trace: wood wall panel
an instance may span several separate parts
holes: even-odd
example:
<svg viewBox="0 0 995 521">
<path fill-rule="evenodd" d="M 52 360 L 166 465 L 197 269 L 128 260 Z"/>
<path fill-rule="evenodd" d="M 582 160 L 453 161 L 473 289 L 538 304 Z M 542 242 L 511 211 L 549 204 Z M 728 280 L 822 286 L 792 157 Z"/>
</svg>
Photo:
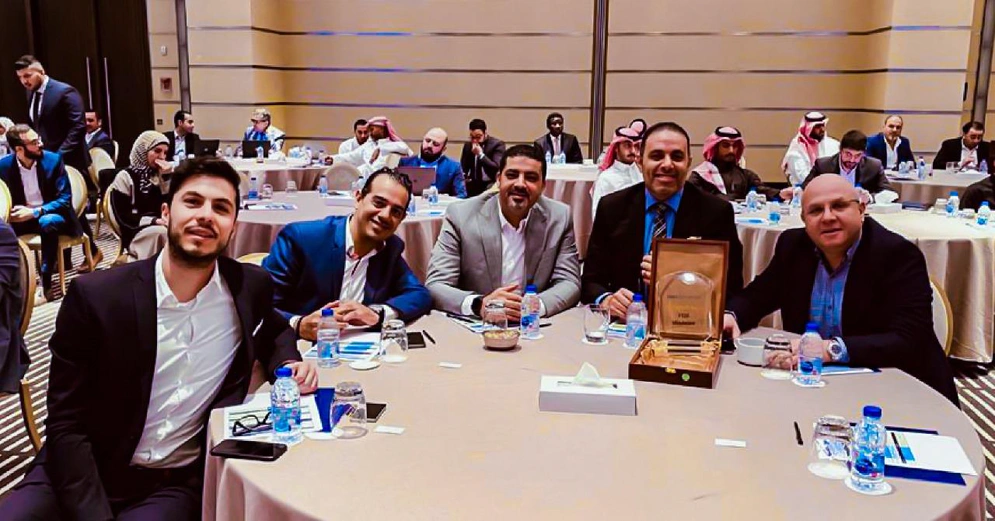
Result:
<svg viewBox="0 0 995 521">
<path fill-rule="evenodd" d="M 154 115 L 154 130 L 161 132 L 165 132 L 173 129 L 173 124 L 172 119 L 175 112 L 181 108 L 179 103 L 161 102 L 156 101 L 153 105 Z M 119 159 L 125 162 L 131 148 L 132 143 L 121 143 L 121 150 L 119 153 Z"/>
<path fill-rule="evenodd" d="M 148 29 L 150 34 L 160 34 L 169 33 L 175 35 L 177 27 L 176 22 L 175 0 L 146 0 L 148 24 Z"/>
<path fill-rule="evenodd" d="M 187 0 L 187 21 L 188 27 L 216 26 L 252 26 L 252 10 L 250 0 Z"/>
</svg>

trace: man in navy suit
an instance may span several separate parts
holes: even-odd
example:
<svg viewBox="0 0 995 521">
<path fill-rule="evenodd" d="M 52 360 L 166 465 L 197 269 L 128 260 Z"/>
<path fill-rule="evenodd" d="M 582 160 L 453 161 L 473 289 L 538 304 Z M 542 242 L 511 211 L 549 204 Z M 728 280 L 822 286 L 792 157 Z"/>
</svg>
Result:
<svg viewBox="0 0 995 521">
<path fill-rule="evenodd" d="M 432 128 L 424 136 L 421 148 L 420 155 L 402 158 L 399 164 L 404 166 L 430 167 L 435 169 L 436 178 L 433 184 L 441 194 L 448 194 L 462 199 L 467 197 L 466 185 L 459 163 L 445 155 L 448 142 L 448 135 L 443 128 Z"/>
<path fill-rule="evenodd" d="M 909 139 L 902 136 L 904 122 L 900 115 L 889 115 L 885 121 L 883 131 L 868 138 L 866 146 L 866 156 L 878 159 L 889 170 L 897 170 L 899 164 L 909 161 L 915 161 Z"/>
<path fill-rule="evenodd" d="M 60 154 L 44 150 L 42 140 L 36 132 L 25 124 L 13 126 L 7 133 L 8 141 L 15 153 L 0 159 L 0 179 L 7 184 L 11 195 L 12 206 L 9 220 L 17 235 L 40 234 L 42 245 L 42 259 L 41 274 L 46 299 L 52 299 L 52 272 L 56 260 L 59 234 L 77 236 L 82 232 L 73 207 L 71 186 Z"/>
<path fill-rule="evenodd" d="M 349 216 L 331 216 L 324 219 L 290 224 L 281 231 L 262 266 L 270 272 L 274 282 L 274 307 L 289 320 L 290 324 L 301 338 L 315 341 L 322 308 L 331 308 L 341 328 L 350 325 L 376 328 L 394 317 L 410 322 L 429 312 L 432 304 L 431 295 L 414 274 L 401 256 L 405 243 L 393 234 L 405 217 L 411 194 L 411 184 L 407 176 L 385 168 L 371 174 L 356 199 L 355 212 Z"/>
<path fill-rule="evenodd" d="M 99 148 L 104 150 L 113 161 L 115 157 L 114 143 L 107 133 L 102 128 L 102 119 L 98 113 L 94 111 L 86 111 L 85 118 L 86 129 L 85 140 L 87 152 L 94 148 Z"/>
</svg>

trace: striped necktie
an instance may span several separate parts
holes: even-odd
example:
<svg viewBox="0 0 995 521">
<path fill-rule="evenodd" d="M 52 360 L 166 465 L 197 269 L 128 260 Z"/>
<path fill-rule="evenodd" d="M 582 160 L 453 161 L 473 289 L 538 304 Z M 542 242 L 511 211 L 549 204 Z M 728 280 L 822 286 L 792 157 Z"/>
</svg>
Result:
<svg viewBox="0 0 995 521">
<path fill-rule="evenodd" d="M 659 237 L 666 238 L 667 236 L 667 223 L 666 214 L 669 207 L 663 202 L 658 202 L 653 207 L 655 215 L 654 217 L 652 231 L 652 238 L 655 239 Z"/>
</svg>

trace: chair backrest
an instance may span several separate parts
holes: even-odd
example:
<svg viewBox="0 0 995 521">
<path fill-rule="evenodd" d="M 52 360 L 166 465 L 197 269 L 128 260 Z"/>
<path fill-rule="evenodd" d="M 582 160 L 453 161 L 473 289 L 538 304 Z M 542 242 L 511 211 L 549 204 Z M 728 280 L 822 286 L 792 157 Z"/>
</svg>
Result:
<svg viewBox="0 0 995 521">
<path fill-rule="evenodd" d="M 27 245 L 22 241 L 18 240 L 19 252 L 19 274 L 21 285 L 22 304 L 20 329 L 23 336 L 27 331 L 33 311 L 35 298 L 36 284 L 34 256 Z"/>
<path fill-rule="evenodd" d="M 261 265 L 264 260 L 268 257 L 269 253 L 251 253 L 239 257 L 237 260 L 240 262 L 250 264 Z"/>
<path fill-rule="evenodd" d="M 121 237 L 120 226 L 118 219 L 114 213 L 110 195 L 106 195 L 102 200 L 103 212 L 107 223 L 110 227 L 113 233 L 119 238 Z"/>
<path fill-rule="evenodd" d="M 66 165 L 65 167 L 68 175 L 72 190 L 72 204 L 78 216 L 82 215 L 85 209 L 88 198 L 88 191 L 85 180 L 80 172 L 72 166 Z"/>
<path fill-rule="evenodd" d="M 344 191 L 351 190 L 353 184 L 361 175 L 359 169 L 352 165 L 344 162 L 334 164 L 326 170 L 324 174 L 328 183 L 329 190 L 339 190 Z"/>
<path fill-rule="evenodd" d="M 115 139 L 113 142 L 114 148 L 114 155 L 113 160 L 115 164 L 117 163 L 119 156 L 119 152 L 120 148 L 118 143 Z"/>
<path fill-rule="evenodd" d="M 5 222 L 9 222 L 9 218 L 12 205 L 11 195 L 8 187 L 4 181 L 0 180 L 0 218 Z"/>
<path fill-rule="evenodd" d="M 91 163 L 89 169 L 89 174 L 95 186 L 100 186 L 99 181 L 99 172 L 103 170 L 115 170 L 116 166 L 114 161 L 104 149 L 95 146 L 94 148 L 90 149 Z"/>
<path fill-rule="evenodd" d="M 953 324 L 953 316 L 950 303 L 943 289 L 930 278 L 930 285 L 932 293 L 932 313 L 934 333 L 944 350 L 945 354 L 949 355 L 952 344 Z"/>
</svg>

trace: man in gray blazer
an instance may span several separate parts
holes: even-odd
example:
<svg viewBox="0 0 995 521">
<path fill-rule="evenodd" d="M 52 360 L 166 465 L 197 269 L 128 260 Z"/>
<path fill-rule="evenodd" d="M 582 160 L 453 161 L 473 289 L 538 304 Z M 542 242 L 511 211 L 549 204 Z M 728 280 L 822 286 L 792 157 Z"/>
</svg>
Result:
<svg viewBox="0 0 995 521">
<path fill-rule="evenodd" d="M 453 313 L 479 316 L 489 301 L 504 300 L 509 318 L 519 320 L 522 290 L 529 284 L 536 285 L 542 305 L 542 316 L 551 316 L 574 306 L 580 297 L 580 269 L 570 210 L 567 205 L 542 196 L 547 170 L 542 151 L 533 145 L 518 145 L 508 149 L 500 162 L 497 180 L 498 190 L 452 204 L 448 207 L 440 236 L 433 249 L 426 282 L 436 308 Z"/>
<path fill-rule="evenodd" d="M 809 175 L 803 183 L 803 188 L 815 178 L 823 174 L 837 174 L 842 176 L 853 185 L 859 184 L 866 190 L 875 196 L 884 191 L 894 192 L 885 174 L 882 163 L 876 158 L 870 157 L 865 154 L 867 138 L 863 133 L 857 130 L 849 130 L 843 137 L 840 143 L 840 152 L 832 156 L 817 159 Z"/>
</svg>

